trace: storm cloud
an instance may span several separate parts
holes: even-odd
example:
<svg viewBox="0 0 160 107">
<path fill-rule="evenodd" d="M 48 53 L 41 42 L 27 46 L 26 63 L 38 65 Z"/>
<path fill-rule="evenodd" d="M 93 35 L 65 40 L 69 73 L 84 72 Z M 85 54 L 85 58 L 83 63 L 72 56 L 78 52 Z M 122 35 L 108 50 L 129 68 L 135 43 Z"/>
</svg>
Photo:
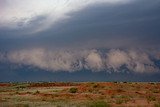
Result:
<svg viewBox="0 0 160 107">
<path fill-rule="evenodd" d="M 63 47 L 71 48 L 75 47 L 76 48 L 125 48 L 135 47 L 139 48 L 159 48 L 159 37 L 160 31 L 158 28 L 160 27 L 159 0 L 150 1 L 150 0 L 92 0 L 81 1 L 77 0 L 73 0 L 51 1 L 27 1 L 22 1 L 16 0 L 12 1 L 8 0 L 3 2 L 2 11 L 0 15 L 1 19 L 0 23 L 0 50 L 4 49 L 6 50 L 9 48 L 27 48 L 34 47 L 39 48 L 43 47 L 48 48 L 65 48 Z"/>
<path fill-rule="evenodd" d="M 25 50 L 15 51 L 9 52 L 2 56 L 1 54 L 1 59 L 8 61 L 12 63 L 23 65 L 27 65 L 40 68 L 49 71 L 57 72 L 58 71 L 62 71 L 73 72 L 82 70 L 87 69 L 85 70 L 90 70 L 94 72 L 100 71 L 113 72 L 121 72 L 124 70 L 131 72 L 140 73 L 154 73 L 159 72 L 159 68 L 155 63 L 156 60 L 160 60 L 148 53 L 141 52 L 141 51 L 130 50 L 124 51 L 126 50 L 113 49 L 106 51 L 106 52 L 98 50 L 92 49 L 94 50 L 83 50 L 79 51 L 63 50 L 56 51 L 52 50 L 40 49 L 28 49 L 30 50 Z"/>
<path fill-rule="evenodd" d="M 160 58 L 160 29 L 160 0 L 150 1 L 152 0 L 44 0 L 30 0 L 26 1 L 16 0 L 1 0 L 0 3 L 0 61 L 20 65 L 27 65 L 54 72 L 63 71 L 72 72 L 84 70 L 89 70 L 96 72 L 104 71 L 109 73 L 116 72 L 152 73 L 160 72 L 160 66 L 159 62 Z"/>
</svg>

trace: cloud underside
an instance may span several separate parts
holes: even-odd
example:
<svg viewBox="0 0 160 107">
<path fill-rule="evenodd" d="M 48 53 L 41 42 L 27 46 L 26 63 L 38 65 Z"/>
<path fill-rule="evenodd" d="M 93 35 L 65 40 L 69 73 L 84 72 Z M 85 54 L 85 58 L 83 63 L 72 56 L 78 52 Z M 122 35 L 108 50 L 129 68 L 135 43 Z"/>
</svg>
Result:
<svg viewBox="0 0 160 107">
<path fill-rule="evenodd" d="M 159 15 L 160 7 L 160 1 L 158 0 L 150 1 L 152 0 L 24 0 L 0 0 L 0 63 L 5 62 L 9 64 L 13 63 L 19 65 L 24 65 L 36 67 L 48 71 L 54 71 L 52 72 L 63 71 L 74 72 L 82 70 L 90 70 L 96 72 L 102 71 L 111 72 L 125 72 L 148 73 L 160 72 L 160 56 L 158 56 L 160 52 L 160 35 L 160 13 Z M 146 49 L 150 49 L 152 51 L 143 51 Z"/>
<path fill-rule="evenodd" d="M 127 72 L 146 73 L 154 73 L 159 71 L 159 69 L 157 65 L 156 67 L 155 60 L 159 60 L 158 57 L 151 56 L 151 54 L 133 50 L 126 50 L 128 51 L 117 49 L 112 49 L 104 51 L 100 50 L 93 49 L 89 50 L 83 50 L 75 51 L 63 50 L 55 51 L 43 49 L 29 49 L 27 50 L 22 50 L 9 52 L 4 54 L 2 52 L 0 57 L 1 61 L 8 61 L 12 63 L 31 66 L 46 70 L 47 71 L 54 71 L 52 72 L 61 71 L 73 72 L 77 71 L 84 70 L 84 69 L 89 70 L 96 72 L 103 71 L 110 72 Z"/>
<path fill-rule="evenodd" d="M 59 0 L 38 0 L 30 1 L 32 0 L 26 1 L 14 0 L 5 0 L 7 1 L 2 0 L 0 3 L 2 8 L 0 8 L 3 11 L 0 11 L 1 20 L 0 21 L 0 27 L 7 27 L 13 29 L 26 28 L 34 26 L 32 25 L 32 21 L 33 22 L 38 19 L 35 19 L 40 16 L 44 16 L 39 24 L 44 26 L 36 26 L 36 27 L 33 32 L 37 32 L 42 31 L 50 27 L 56 23 L 58 21 L 64 20 L 70 18 L 69 13 L 80 11 L 88 6 L 98 4 L 104 3 L 107 4 L 122 4 L 127 2 L 131 0 Z"/>
</svg>

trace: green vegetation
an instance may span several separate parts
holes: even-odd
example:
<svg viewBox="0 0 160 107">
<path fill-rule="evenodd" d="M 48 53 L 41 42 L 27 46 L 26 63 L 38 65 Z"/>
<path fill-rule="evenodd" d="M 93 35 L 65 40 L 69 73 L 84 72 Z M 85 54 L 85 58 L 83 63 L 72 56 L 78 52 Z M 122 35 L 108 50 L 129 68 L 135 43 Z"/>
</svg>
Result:
<svg viewBox="0 0 160 107">
<path fill-rule="evenodd" d="M 103 101 L 95 101 L 90 104 L 89 105 L 88 107 L 111 107 L 107 102 Z"/>
<path fill-rule="evenodd" d="M 150 96 L 152 95 L 148 96 L 147 97 L 148 102 L 152 101 L 156 101 L 156 100 L 155 96 Z"/>
<path fill-rule="evenodd" d="M 37 90 L 34 94 L 35 96 L 35 94 L 39 94 L 41 92 Z"/>
<path fill-rule="evenodd" d="M 129 104 L 136 107 L 140 106 L 141 107 L 145 107 L 149 106 L 154 107 L 160 107 L 160 102 L 158 102 L 160 99 L 160 94 L 159 90 L 160 84 L 158 83 L 154 84 L 148 83 L 139 83 L 117 82 L 118 83 L 110 82 L 96 82 L 88 83 L 90 82 L 76 83 L 68 83 L 62 82 L 64 83 L 52 82 L 46 83 L 41 83 L 0 83 L 0 105 L 4 105 L 4 107 L 9 107 L 7 106 L 16 107 L 27 107 L 31 106 L 42 107 L 53 107 L 51 106 L 58 107 L 111 107 L 124 107 L 129 106 Z"/>
<path fill-rule="evenodd" d="M 75 93 L 79 90 L 76 88 L 70 88 L 69 92 L 71 93 Z"/>
<path fill-rule="evenodd" d="M 160 102 L 159 102 L 154 105 L 156 107 L 160 107 Z"/>
<path fill-rule="evenodd" d="M 160 90 L 156 89 L 152 90 L 153 93 L 160 93 Z"/>
<path fill-rule="evenodd" d="M 116 104 L 122 104 L 124 101 L 121 99 L 117 99 L 116 102 Z"/>
</svg>

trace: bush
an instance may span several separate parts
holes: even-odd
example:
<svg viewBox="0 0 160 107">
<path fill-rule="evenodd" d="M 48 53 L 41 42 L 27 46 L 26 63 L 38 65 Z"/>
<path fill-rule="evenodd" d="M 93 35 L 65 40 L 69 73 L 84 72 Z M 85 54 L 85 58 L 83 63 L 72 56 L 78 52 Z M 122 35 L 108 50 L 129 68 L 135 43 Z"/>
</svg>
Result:
<svg viewBox="0 0 160 107">
<path fill-rule="evenodd" d="M 116 99 L 116 104 L 121 104 L 125 101 L 119 99 L 117 101 Z"/>
<path fill-rule="evenodd" d="M 70 88 L 69 92 L 71 93 L 75 93 L 79 90 L 76 88 Z"/>
<path fill-rule="evenodd" d="M 19 94 L 18 90 L 17 92 L 16 90 L 15 94 Z"/>
<path fill-rule="evenodd" d="M 97 88 L 101 86 L 99 84 L 95 84 L 94 83 L 93 88 Z"/>
<path fill-rule="evenodd" d="M 37 94 L 39 94 L 41 92 L 37 90 L 36 93 Z"/>
<path fill-rule="evenodd" d="M 155 89 L 156 90 L 152 90 L 153 93 L 159 93 L 160 91 Z"/>
<path fill-rule="evenodd" d="M 111 107 L 109 104 L 104 101 L 94 101 L 96 102 L 92 102 L 89 106 L 90 107 Z"/>
<path fill-rule="evenodd" d="M 157 103 L 153 106 L 157 107 L 160 107 L 160 101 L 159 103 Z"/>
<path fill-rule="evenodd" d="M 150 102 L 151 101 L 156 101 L 156 100 L 155 96 L 147 96 L 147 100 Z"/>
<path fill-rule="evenodd" d="M 123 92 L 125 91 L 121 89 L 117 89 L 118 94 L 119 93 Z"/>
<path fill-rule="evenodd" d="M 35 95 L 40 93 L 41 92 L 37 90 L 34 94 Z"/>
</svg>

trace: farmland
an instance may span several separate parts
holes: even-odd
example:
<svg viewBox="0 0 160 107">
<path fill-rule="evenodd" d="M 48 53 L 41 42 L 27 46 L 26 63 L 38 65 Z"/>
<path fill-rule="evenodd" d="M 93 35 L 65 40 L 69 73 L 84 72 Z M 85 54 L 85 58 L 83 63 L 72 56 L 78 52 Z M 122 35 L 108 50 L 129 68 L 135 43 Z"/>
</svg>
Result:
<svg viewBox="0 0 160 107">
<path fill-rule="evenodd" d="M 72 82 L 41 82 L 37 83 L 0 83 L 0 107 L 53 107 L 160 107 L 160 83 L 126 82 Z"/>
</svg>

